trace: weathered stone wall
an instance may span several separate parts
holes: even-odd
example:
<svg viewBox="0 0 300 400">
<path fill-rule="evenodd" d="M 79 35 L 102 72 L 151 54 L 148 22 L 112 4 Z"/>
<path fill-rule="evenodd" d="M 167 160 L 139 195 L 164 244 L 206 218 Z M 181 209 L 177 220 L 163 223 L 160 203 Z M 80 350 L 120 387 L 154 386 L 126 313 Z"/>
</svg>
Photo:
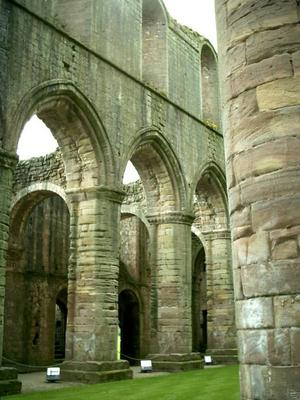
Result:
<svg viewBox="0 0 300 400">
<path fill-rule="evenodd" d="M 141 177 L 144 190 L 143 205 L 131 210 L 132 204 L 122 206 L 126 213 L 138 214 L 148 229 L 150 238 L 151 270 L 150 307 L 152 320 L 150 326 L 151 337 L 150 352 L 159 354 L 159 367 L 169 366 L 170 352 L 184 352 L 184 364 L 174 360 L 176 368 L 188 368 L 192 365 L 200 366 L 199 355 L 192 355 L 191 308 L 192 277 L 191 264 L 191 231 L 193 199 L 197 184 L 205 170 L 216 168 L 220 175 L 224 174 L 223 139 L 214 122 L 208 124 L 202 121 L 204 96 L 201 92 L 201 49 L 205 44 L 214 57 L 214 52 L 208 41 L 175 23 L 168 15 L 161 0 L 72 1 L 71 11 L 69 1 L 4 0 L 10 9 L 7 31 L 9 53 L 4 71 L 6 92 L 3 118 L 5 122 L 2 145 L 5 150 L 15 153 L 19 136 L 26 121 L 34 114 L 41 118 L 52 132 L 60 147 L 64 168 L 60 164 L 55 172 L 51 167 L 59 160 L 48 160 L 49 172 L 41 176 L 46 182 L 34 182 L 29 168 L 25 192 L 19 191 L 15 198 L 16 203 L 24 193 L 28 202 L 22 205 L 30 210 L 30 198 L 41 199 L 53 190 L 66 200 L 70 213 L 70 249 L 68 291 L 68 328 L 64 376 L 68 378 L 98 380 L 98 375 L 92 371 L 82 374 L 88 360 L 97 371 L 100 361 L 110 362 L 104 367 L 114 372 L 103 372 L 106 378 L 131 377 L 126 362 L 117 363 L 116 341 L 118 328 L 118 312 L 117 307 L 119 266 L 120 218 L 121 204 L 124 196 L 122 179 L 127 162 L 131 159 Z M 160 53 L 166 55 L 163 71 L 156 70 L 150 82 L 143 81 L 143 31 L 148 14 L 156 7 L 161 13 L 155 23 L 163 22 L 166 30 L 159 30 Z M 155 44 L 155 29 L 149 29 L 149 34 Z M 212 79 L 208 86 L 218 85 Z M 166 91 L 161 88 L 161 81 L 166 85 Z M 26 212 L 21 223 L 25 223 Z M 64 169 L 65 181 L 61 173 Z"/>
<path fill-rule="evenodd" d="M 39 157 L 24 161 L 19 161 L 16 168 L 14 172 L 14 179 L 13 190 L 15 194 L 22 189 L 26 188 L 31 185 L 35 183 L 47 182 L 55 184 L 62 188 L 66 188 L 66 181 L 65 170 L 61 153 L 58 149 L 56 152 L 47 155 L 43 157 Z"/>
<path fill-rule="evenodd" d="M 10 105 L 7 120 L 13 125 L 10 137 L 6 137 L 6 147 L 14 149 L 20 133 L 15 124 L 20 114 L 20 100 L 35 87 L 44 82 L 73 82 L 77 87 L 95 107 L 113 147 L 114 155 L 121 154 L 121 158 L 115 157 L 124 166 L 128 160 L 124 159 L 130 151 L 133 139 L 138 137 L 142 128 L 153 126 L 159 127 L 170 144 L 176 151 L 188 180 L 192 182 L 199 170 L 210 158 L 208 150 L 208 140 L 214 136 L 214 147 L 222 166 L 222 138 L 212 131 L 200 124 L 201 115 L 200 100 L 200 54 L 195 40 L 192 47 L 191 39 L 184 40 L 171 28 L 169 32 L 170 51 L 173 54 L 169 61 L 169 67 L 174 68 L 178 64 L 178 71 L 169 70 L 169 77 L 172 84 L 171 94 L 166 98 L 146 87 L 143 83 L 132 78 L 103 60 L 96 53 L 92 53 L 86 48 L 31 14 L 14 3 L 11 20 L 10 48 L 15 50 L 10 53 L 10 95 L 7 99 Z M 53 129 L 53 132 L 61 146 L 62 140 Z M 27 36 L 34 39 L 23 43 L 22 38 Z M 190 79 L 189 72 L 192 66 L 195 75 Z M 184 108 L 186 112 L 171 104 L 173 102 Z M 115 172 L 114 178 L 117 182 L 121 177 Z M 22 81 L 15 80 L 15 76 L 23 76 Z M 36 13 L 42 8 L 32 6 Z M 28 59 L 33 59 L 28 70 Z M 44 121 L 49 125 L 49 121 L 43 116 Z M 120 170 L 116 164 L 115 171 Z M 31 2 L 25 3 L 29 7 Z M 128 72 L 130 66 L 126 65 Z M 17 64 L 19 69 L 14 69 Z M 87 69 L 91 74 L 86 74 Z M 26 119 L 31 115 L 26 115 Z"/>
<path fill-rule="evenodd" d="M 241 367 L 241 399 L 285 399 L 300 398 L 299 334 L 299 305 L 300 283 L 299 277 L 300 187 L 299 153 L 300 145 L 300 77 L 299 61 L 300 47 L 300 1 L 289 0 L 277 1 L 228 1 L 216 1 L 221 63 L 222 98 L 224 109 L 223 118 L 225 133 L 228 185 L 233 241 L 236 311 Z"/>
</svg>

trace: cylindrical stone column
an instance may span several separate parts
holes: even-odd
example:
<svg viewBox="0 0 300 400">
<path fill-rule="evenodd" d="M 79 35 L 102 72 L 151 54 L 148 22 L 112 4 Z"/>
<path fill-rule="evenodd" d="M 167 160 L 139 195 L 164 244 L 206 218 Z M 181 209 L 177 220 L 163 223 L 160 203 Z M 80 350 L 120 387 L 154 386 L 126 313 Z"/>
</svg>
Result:
<svg viewBox="0 0 300 400">
<path fill-rule="evenodd" d="M 271 400 L 300 399 L 300 166 L 300 2 L 295 0 L 217 0 L 216 4 L 222 89 L 223 115 L 231 221 L 233 240 L 236 317 L 238 331 L 241 368 L 241 399 Z"/>
<path fill-rule="evenodd" d="M 9 211 L 11 202 L 13 178 L 13 171 L 17 163 L 17 157 L 1 149 L 0 150 L 0 366 L 2 365 L 3 336 L 4 320 L 4 307 L 5 283 L 8 243 L 9 227 Z M 0 395 L 9 393 L 10 394 L 21 392 L 21 382 L 17 382 L 17 370 L 13 368 L 6 368 L 0 367 L 0 391 Z"/>
<path fill-rule="evenodd" d="M 174 212 L 147 217 L 152 227 L 151 238 L 155 242 L 151 249 L 156 249 L 152 257 L 152 302 L 156 306 L 155 315 L 152 311 L 152 316 L 155 327 L 155 335 L 152 351 L 156 353 L 150 356 L 156 369 L 167 370 L 175 370 L 197 368 L 201 367 L 200 356 L 196 353 L 192 356 L 192 332 L 191 328 L 192 314 L 191 308 L 192 286 L 191 254 L 192 250 L 191 239 L 191 225 L 194 217 L 180 212 Z"/>
<path fill-rule="evenodd" d="M 206 266 L 207 288 L 207 354 L 211 355 L 214 361 L 222 364 L 236 362 L 237 360 L 237 350 L 234 303 L 232 270 L 231 249 L 231 238 L 230 231 L 226 230 L 203 233 L 206 245 Z"/>
<path fill-rule="evenodd" d="M 117 361 L 118 307 L 119 239 L 120 204 L 123 198 L 123 193 L 103 188 L 92 188 L 68 193 L 71 205 L 70 216 L 70 258 L 68 276 L 68 311 L 66 361 L 63 366 L 63 378 L 70 380 L 81 380 L 87 382 L 99 382 L 105 380 L 131 378 L 133 373 L 128 367 L 127 361 Z"/>
</svg>

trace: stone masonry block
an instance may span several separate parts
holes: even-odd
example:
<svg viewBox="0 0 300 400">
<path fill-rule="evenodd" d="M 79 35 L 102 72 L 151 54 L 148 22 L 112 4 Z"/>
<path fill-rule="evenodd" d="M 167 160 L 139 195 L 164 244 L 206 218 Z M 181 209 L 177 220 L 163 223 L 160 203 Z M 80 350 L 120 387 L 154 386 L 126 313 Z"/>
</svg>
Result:
<svg viewBox="0 0 300 400">
<path fill-rule="evenodd" d="M 249 0 L 239 3 L 237 7 L 230 7 L 232 1 L 229 1 L 227 7 L 232 12 L 229 12 L 227 21 L 234 33 L 231 38 L 230 45 L 245 38 L 246 38 L 256 31 L 268 30 L 268 29 L 282 26 L 298 22 L 297 5 L 295 1 L 291 0 L 274 1 L 264 0 L 258 2 L 255 0 Z"/>
<path fill-rule="evenodd" d="M 256 364 L 256 365 L 269 363 L 272 365 L 289 365 L 291 361 L 290 351 L 287 350 L 290 348 L 290 340 L 289 329 L 284 329 L 264 330 L 258 329 L 260 330 L 255 330 L 239 331 L 238 335 L 240 346 L 240 360 L 242 364 Z"/>
<path fill-rule="evenodd" d="M 290 227 L 300 225 L 300 216 L 299 212 L 300 204 L 300 196 L 295 195 L 292 197 L 280 198 L 275 200 L 269 201 L 259 202 L 252 205 L 252 217 L 253 229 L 256 230 L 260 228 L 266 230 L 271 230 L 280 228 L 284 229 Z"/>
<path fill-rule="evenodd" d="M 292 57 L 294 73 L 297 77 L 298 76 L 300 75 L 300 51 L 296 51 L 298 52 L 293 53 Z"/>
<path fill-rule="evenodd" d="M 298 235 L 300 235 L 300 226 L 295 226 L 297 227 L 290 227 L 292 228 L 274 230 L 270 232 L 270 239 L 275 241 L 279 239 L 286 239 L 293 238 Z"/>
<path fill-rule="evenodd" d="M 275 323 L 277 327 L 300 327 L 300 295 L 292 295 L 290 296 L 285 296 L 275 297 L 274 301 Z"/>
<path fill-rule="evenodd" d="M 266 59 L 254 64 L 251 64 L 245 67 L 243 65 L 239 70 L 234 72 L 233 76 L 231 78 L 231 96 L 234 97 L 247 90 L 251 89 L 268 82 L 278 79 L 292 76 L 293 72 L 292 66 L 290 62 L 291 58 L 289 54 L 285 54 L 281 55 L 276 55 L 270 58 Z"/>
<path fill-rule="evenodd" d="M 238 329 L 252 329 L 269 328 L 274 326 L 273 308 L 272 299 L 268 297 L 269 298 L 255 298 L 246 300 L 242 300 L 236 301 L 236 324 Z"/>
<path fill-rule="evenodd" d="M 284 53 L 288 50 L 290 52 L 295 51 L 299 49 L 300 41 L 300 24 L 295 24 L 293 25 L 288 25 L 269 30 L 263 31 L 258 31 L 249 36 L 246 41 L 246 57 L 248 63 L 253 63 L 263 59 L 268 58 L 276 54 Z"/>
<path fill-rule="evenodd" d="M 257 87 L 257 100 L 260 111 L 272 110 L 285 107 L 295 106 L 300 104 L 300 75 L 293 78 L 289 78 L 279 79 L 272 82 L 266 83 L 262 85 Z"/>
<path fill-rule="evenodd" d="M 258 231 L 258 232 L 250 237 L 248 242 L 247 263 L 248 264 L 261 263 L 265 261 L 269 258 L 270 253 L 269 244 L 269 237 L 268 232 L 262 231 Z"/>
<path fill-rule="evenodd" d="M 300 289 L 300 273 L 299 266 L 295 264 L 287 264 L 286 262 L 282 262 L 282 264 L 273 265 L 267 264 L 251 265 L 241 268 L 241 275 L 243 292 L 246 297 L 261 296 L 275 294 L 297 293 Z"/>
<path fill-rule="evenodd" d="M 296 168 L 296 153 L 294 156 L 295 169 L 287 169 L 279 170 L 257 177 L 252 177 L 245 180 L 240 184 L 241 199 L 241 203 L 245 206 L 259 201 L 266 200 L 276 199 L 284 196 L 288 193 L 300 192 L 300 170 Z M 294 160 L 288 160 L 292 162 Z"/>
<path fill-rule="evenodd" d="M 297 240 L 295 240 L 289 239 L 291 240 L 287 240 L 279 242 L 275 242 L 272 247 L 272 259 L 275 260 L 281 260 L 293 258 L 296 258 L 298 254 L 298 245 Z"/>
<path fill-rule="evenodd" d="M 238 338 L 240 345 L 240 362 L 243 364 L 255 364 L 257 365 L 266 363 L 268 355 L 268 331 L 260 329 L 256 330 L 238 331 Z"/>
<path fill-rule="evenodd" d="M 268 360 L 271 365 L 291 365 L 291 352 L 287 349 L 291 349 L 290 334 L 289 329 L 275 329 L 268 332 L 268 348 L 267 352 L 268 356 Z"/>
<path fill-rule="evenodd" d="M 300 328 L 293 328 L 290 330 L 291 338 L 291 345 L 292 359 L 292 363 L 295 364 L 300 364 Z"/>
<path fill-rule="evenodd" d="M 236 121 L 235 125 L 230 127 L 233 129 L 230 132 L 232 138 L 228 152 L 230 149 L 230 154 L 234 154 L 257 146 L 276 139 L 286 138 L 289 136 L 297 134 L 300 121 L 300 107 L 291 107 L 293 108 L 266 111 L 247 116 Z"/>
<path fill-rule="evenodd" d="M 225 76 L 227 76 L 231 75 L 233 71 L 234 71 L 241 66 L 246 64 L 245 49 L 245 43 L 241 43 L 228 50 L 228 59 L 226 67 L 225 65 L 226 70 L 223 72 L 225 72 Z"/>
<path fill-rule="evenodd" d="M 238 239 L 233 242 L 233 255 L 234 265 L 236 268 L 241 266 L 242 265 L 246 265 L 247 263 L 248 243 L 249 239 L 248 237 L 244 237 Z"/>
<path fill-rule="evenodd" d="M 234 173 L 236 178 L 236 181 L 239 182 L 249 177 L 255 177 L 292 166 L 297 166 L 298 164 L 300 148 L 300 138 L 284 138 L 271 142 L 265 143 L 252 150 L 238 154 L 234 157 L 233 162 Z"/>
<path fill-rule="evenodd" d="M 240 369 L 241 371 L 241 380 L 243 384 L 241 388 L 241 400 L 258 399 L 270 399 L 274 400 L 293 399 L 300 399 L 300 382 L 299 377 L 300 371 L 300 367 L 287 366 L 279 367 L 252 365 L 242 365 Z"/>
</svg>

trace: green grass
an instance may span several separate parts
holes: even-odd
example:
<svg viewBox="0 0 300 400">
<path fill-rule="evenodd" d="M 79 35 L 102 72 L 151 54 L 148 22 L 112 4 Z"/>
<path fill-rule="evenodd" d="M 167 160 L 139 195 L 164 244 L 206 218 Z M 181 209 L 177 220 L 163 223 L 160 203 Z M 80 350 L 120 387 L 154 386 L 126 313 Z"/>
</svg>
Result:
<svg viewBox="0 0 300 400">
<path fill-rule="evenodd" d="M 89 385 L 46 392 L 35 393 L 16 395 L 7 397 L 7 400 L 36 400 L 40 399 L 45 400 L 119 400 L 123 399 L 130 400 L 199 400 L 239 400 L 238 366 L 228 366 L 217 368 L 209 368 L 202 370 L 170 374 L 171 375 L 115 382 L 93 385 Z"/>
</svg>

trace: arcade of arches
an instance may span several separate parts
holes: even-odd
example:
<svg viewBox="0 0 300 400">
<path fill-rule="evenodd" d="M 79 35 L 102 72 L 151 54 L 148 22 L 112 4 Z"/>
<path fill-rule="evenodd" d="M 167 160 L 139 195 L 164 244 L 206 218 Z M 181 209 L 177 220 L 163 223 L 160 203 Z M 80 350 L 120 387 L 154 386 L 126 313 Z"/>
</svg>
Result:
<svg viewBox="0 0 300 400">
<path fill-rule="evenodd" d="M 299 2 L 292 0 L 262 2 L 226 0 L 216 2 L 220 42 L 220 65 L 215 51 L 208 40 L 173 20 L 161 0 L 120 0 L 71 0 L 48 0 L 0 0 L 0 361 L 0 395 L 20 391 L 16 368 L 5 368 L 6 364 L 44 365 L 60 359 L 63 379 L 94 383 L 108 380 L 129 379 L 133 376 L 129 365 L 144 357 L 151 358 L 154 368 L 162 370 L 185 370 L 203 367 L 202 354 L 206 352 L 222 363 L 236 361 L 238 349 L 241 365 L 241 396 L 243 400 L 287 399 L 299 397 L 299 185 Z M 18 162 L 16 150 L 23 127 L 36 114 L 51 131 L 60 149 L 44 157 Z M 123 186 L 122 179 L 129 159 L 141 178 L 135 183 Z M 225 134 L 226 155 L 225 159 L 222 126 Z M 225 164 L 229 199 L 226 191 Z M 231 236 L 234 250 L 231 257 Z"/>
</svg>

